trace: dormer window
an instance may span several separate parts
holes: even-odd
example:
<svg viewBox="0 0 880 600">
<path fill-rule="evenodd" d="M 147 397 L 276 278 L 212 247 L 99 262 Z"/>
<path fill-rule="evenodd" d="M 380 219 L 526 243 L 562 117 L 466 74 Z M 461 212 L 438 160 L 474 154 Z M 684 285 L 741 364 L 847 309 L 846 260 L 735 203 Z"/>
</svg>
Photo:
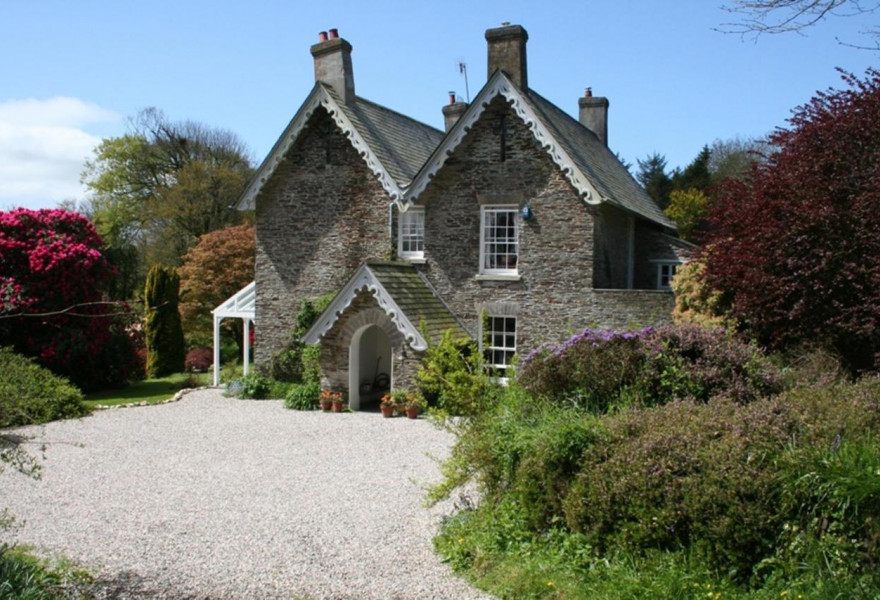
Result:
<svg viewBox="0 0 880 600">
<path fill-rule="evenodd" d="M 490 206 L 481 207 L 480 269 L 480 274 L 497 275 L 517 275 L 519 234 L 519 223 L 518 216 L 519 210 L 517 206 Z"/>
<path fill-rule="evenodd" d="M 411 206 L 404 212 L 399 212 L 398 249 L 398 257 L 406 259 L 424 259 L 424 245 L 425 215 L 424 207 L 419 207 Z"/>
</svg>

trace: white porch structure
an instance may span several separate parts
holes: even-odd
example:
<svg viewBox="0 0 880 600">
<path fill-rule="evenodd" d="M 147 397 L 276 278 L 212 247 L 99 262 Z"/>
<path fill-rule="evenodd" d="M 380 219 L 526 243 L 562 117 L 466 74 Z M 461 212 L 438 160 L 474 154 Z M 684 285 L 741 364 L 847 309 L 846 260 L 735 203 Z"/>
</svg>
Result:
<svg viewBox="0 0 880 600">
<path fill-rule="evenodd" d="M 243 349 L 243 366 L 244 374 L 249 374 L 250 338 L 251 324 L 255 322 L 255 281 L 251 283 L 226 300 L 212 311 L 213 317 L 213 386 L 219 385 L 220 358 L 220 323 L 225 318 L 238 318 L 243 320 L 243 332 L 244 336 Z"/>
</svg>

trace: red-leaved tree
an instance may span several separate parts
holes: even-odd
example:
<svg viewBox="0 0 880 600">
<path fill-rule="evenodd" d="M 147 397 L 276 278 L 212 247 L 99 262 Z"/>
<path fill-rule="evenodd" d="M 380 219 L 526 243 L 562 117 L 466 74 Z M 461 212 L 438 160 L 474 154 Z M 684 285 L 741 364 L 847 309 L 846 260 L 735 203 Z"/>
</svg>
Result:
<svg viewBox="0 0 880 600">
<path fill-rule="evenodd" d="M 880 366 L 880 71 L 869 70 L 864 80 L 845 73 L 848 89 L 819 92 L 810 103 L 795 110 L 787 128 L 777 130 L 769 140 L 777 149 L 765 164 L 755 165 L 751 182 L 729 180 L 720 188 L 710 215 L 713 231 L 705 246 L 706 278 L 709 286 L 725 292 L 732 301 L 733 311 L 762 341 L 778 348 L 793 343 L 811 343 L 835 349 L 854 372 Z"/>
<path fill-rule="evenodd" d="M 11 346 L 18 352 L 37 360 L 56 373 L 65 376 L 86 391 L 121 384 L 138 375 L 138 362 L 135 350 L 135 335 L 126 316 L 130 313 L 124 305 L 102 303 L 103 295 L 115 272 L 101 252 L 102 242 L 90 221 L 78 213 L 54 209 L 32 210 L 21 208 L 0 213 L 0 346 Z"/>
</svg>

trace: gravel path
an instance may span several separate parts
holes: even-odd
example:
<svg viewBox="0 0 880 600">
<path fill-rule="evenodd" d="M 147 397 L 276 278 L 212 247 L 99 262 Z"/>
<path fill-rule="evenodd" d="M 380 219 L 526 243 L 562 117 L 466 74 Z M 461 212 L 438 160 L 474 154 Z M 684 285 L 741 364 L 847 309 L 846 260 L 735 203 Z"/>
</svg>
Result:
<svg viewBox="0 0 880 600">
<path fill-rule="evenodd" d="M 446 457 L 452 438 L 423 420 L 383 419 L 376 413 L 328 414 L 285 410 L 279 401 L 245 401 L 223 398 L 218 390 L 199 390 L 171 404 L 102 411 L 86 419 L 52 423 L 37 430 L 48 444 L 42 480 L 33 481 L 10 471 L 0 476 L 0 504 L 25 523 L 18 530 L 5 533 L 6 541 L 16 541 L 64 556 L 97 572 L 109 597 L 154 598 L 464 599 L 488 598 L 454 576 L 433 552 L 431 540 L 445 507 L 423 508 L 424 486 L 439 477 L 435 457 Z"/>
</svg>

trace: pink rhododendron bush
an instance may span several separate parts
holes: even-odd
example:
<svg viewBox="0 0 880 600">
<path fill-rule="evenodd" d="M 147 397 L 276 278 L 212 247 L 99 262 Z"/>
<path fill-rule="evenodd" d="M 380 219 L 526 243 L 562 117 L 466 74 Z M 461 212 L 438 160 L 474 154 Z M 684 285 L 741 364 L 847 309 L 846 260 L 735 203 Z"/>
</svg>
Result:
<svg viewBox="0 0 880 600">
<path fill-rule="evenodd" d="M 0 346 L 12 346 L 15 351 L 32 358 L 87 391 L 122 385 L 139 376 L 141 370 L 136 351 L 138 337 L 130 309 L 125 305 L 105 302 L 105 292 L 116 272 L 101 252 L 103 243 L 90 221 L 78 213 L 57 209 L 32 210 L 20 208 L 7 212 L 0 212 Z"/>
</svg>

